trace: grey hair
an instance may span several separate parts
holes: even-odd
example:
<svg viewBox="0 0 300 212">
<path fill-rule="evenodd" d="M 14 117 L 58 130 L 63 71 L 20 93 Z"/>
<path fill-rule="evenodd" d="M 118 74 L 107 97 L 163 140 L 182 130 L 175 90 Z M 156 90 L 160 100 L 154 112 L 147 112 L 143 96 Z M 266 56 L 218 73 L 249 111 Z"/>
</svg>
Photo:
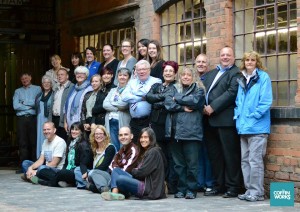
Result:
<svg viewBox="0 0 300 212">
<path fill-rule="evenodd" d="M 146 60 L 141 60 L 137 62 L 135 66 L 136 67 L 141 65 L 145 65 L 147 69 L 148 67 L 150 70 L 150 66 L 151 67 L 149 62 Z"/>
<path fill-rule="evenodd" d="M 123 74 L 128 74 L 130 79 L 131 75 L 131 72 L 128 68 L 124 67 L 123 68 L 119 68 L 117 71 L 117 75 L 116 73 L 117 77 L 119 73 L 120 75 L 120 73 Z"/>
<path fill-rule="evenodd" d="M 46 80 L 47 80 L 51 82 L 51 86 L 53 83 L 53 81 L 51 77 L 47 75 L 45 75 L 41 78 L 43 79 L 41 80 L 43 84 Z"/>
<path fill-rule="evenodd" d="M 75 76 L 77 73 L 84 73 L 86 76 L 87 78 L 89 75 L 89 69 L 87 67 L 83 66 L 78 66 L 74 71 Z"/>
</svg>

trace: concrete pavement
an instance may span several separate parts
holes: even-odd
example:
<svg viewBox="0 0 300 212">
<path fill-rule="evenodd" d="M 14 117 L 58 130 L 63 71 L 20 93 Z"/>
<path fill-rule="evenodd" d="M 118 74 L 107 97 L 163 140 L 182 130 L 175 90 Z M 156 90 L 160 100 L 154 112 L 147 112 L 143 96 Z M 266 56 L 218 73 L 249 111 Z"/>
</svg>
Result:
<svg viewBox="0 0 300 212">
<path fill-rule="evenodd" d="M 186 211 L 190 212 L 197 211 L 252 211 L 300 211 L 300 204 L 295 203 L 295 207 L 270 207 L 269 200 L 257 202 L 250 202 L 242 201 L 236 198 L 230 199 L 225 199 L 220 196 L 214 197 L 204 197 L 203 193 L 199 193 L 196 199 L 192 200 L 178 199 L 174 199 L 173 195 L 169 195 L 167 199 L 151 201 L 147 200 L 136 200 L 134 197 L 129 200 L 119 201 L 106 201 L 101 198 L 99 194 L 95 194 L 89 191 L 83 190 L 78 190 L 75 188 L 55 188 L 42 186 L 24 182 L 20 179 L 20 175 L 16 174 L 13 170 L 0 170 L 0 212 L 7 211 L 127 211 L 140 211 L 144 212 L 153 211 L 161 211 L 165 212 L 178 211 Z"/>
</svg>

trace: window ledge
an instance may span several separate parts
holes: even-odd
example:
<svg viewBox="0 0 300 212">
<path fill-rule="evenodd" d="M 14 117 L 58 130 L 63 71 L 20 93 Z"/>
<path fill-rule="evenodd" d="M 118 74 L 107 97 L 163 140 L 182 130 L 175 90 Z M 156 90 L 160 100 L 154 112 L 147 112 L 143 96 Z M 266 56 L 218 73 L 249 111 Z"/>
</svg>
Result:
<svg viewBox="0 0 300 212">
<path fill-rule="evenodd" d="M 280 118 L 293 119 L 299 119 L 300 117 L 300 108 L 292 107 L 273 107 L 275 108 L 271 108 L 271 118 L 280 119 Z"/>
</svg>

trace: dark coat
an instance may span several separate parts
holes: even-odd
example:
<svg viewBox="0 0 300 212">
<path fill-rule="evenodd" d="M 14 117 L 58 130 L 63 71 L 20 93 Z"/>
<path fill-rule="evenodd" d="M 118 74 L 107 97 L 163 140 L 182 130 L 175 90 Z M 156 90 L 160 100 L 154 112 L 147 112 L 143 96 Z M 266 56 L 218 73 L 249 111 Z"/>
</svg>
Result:
<svg viewBox="0 0 300 212">
<path fill-rule="evenodd" d="M 164 103 L 166 95 L 171 91 L 171 93 L 174 88 L 173 89 L 174 83 L 173 83 L 166 87 L 164 87 L 162 83 L 155 83 L 147 94 L 146 97 L 146 101 L 153 105 L 152 106 L 150 117 L 150 123 L 151 127 L 154 131 L 155 132 L 157 141 L 164 141 L 165 139 L 165 125 L 166 119 L 168 112 L 165 108 L 165 103 Z"/>
<path fill-rule="evenodd" d="M 203 108 L 205 100 L 205 93 L 204 88 L 198 87 L 196 83 L 194 83 L 186 89 L 181 93 L 177 92 L 176 84 L 174 87 L 168 94 L 165 100 L 165 107 L 169 112 L 166 121 L 166 138 L 172 138 L 174 133 L 175 140 L 203 141 L 203 133 L 202 118 Z M 184 112 L 184 105 L 193 110 L 192 112 Z"/>
<path fill-rule="evenodd" d="M 238 88 L 238 84 L 237 80 L 240 76 L 240 71 L 236 65 L 233 65 L 230 69 L 223 73 L 221 76 L 213 86 L 209 93 L 208 100 L 208 104 L 213 108 L 214 112 L 211 116 L 207 117 L 210 125 L 216 127 L 226 127 L 231 126 L 235 127 L 235 121 L 233 120 L 235 104 L 235 100 L 237 95 Z M 203 82 L 206 88 L 207 92 L 208 92 L 213 81 L 220 69 L 214 69 L 206 74 L 206 78 Z"/>
<path fill-rule="evenodd" d="M 165 189 L 165 172 L 167 165 L 167 163 L 163 153 L 160 147 L 153 147 L 145 152 L 145 154 L 141 162 L 140 167 L 132 170 L 132 176 L 137 179 L 145 182 L 145 189 L 144 194 L 145 194 L 144 198 L 151 199 L 155 199 L 166 198 Z"/>
</svg>

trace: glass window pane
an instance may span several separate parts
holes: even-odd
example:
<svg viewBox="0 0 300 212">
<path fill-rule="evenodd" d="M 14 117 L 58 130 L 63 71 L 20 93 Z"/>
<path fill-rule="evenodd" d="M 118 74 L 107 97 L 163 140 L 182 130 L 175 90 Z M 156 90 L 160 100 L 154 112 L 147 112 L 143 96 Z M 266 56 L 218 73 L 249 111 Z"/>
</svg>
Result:
<svg viewBox="0 0 300 212">
<path fill-rule="evenodd" d="M 245 37 L 245 47 L 244 51 L 250 51 L 254 49 L 253 36 L 253 34 L 247 34 Z"/>
<path fill-rule="evenodd" d="M 89 42 L 89 36 L 85 36 L 84 43 L 84 48 L 88 47 L 90 45 Z"/>
<path fill-rule="evenodd" d="M 290 51 L 293 52 L 297 52 L 297 28 L 295 27 L 293 28 L 291 28 L 290 31 Z"/>
<path fill-rule="evenodd" d="M 201 17 L 201 9 L 200 0 L 195 0 L 193 1 L 194 7 L 194 18 L 198 18 Z"/>
<path fill-rule="evenodd" d="M 259 30 L 264 29 L 264 9 L 260 9 L 256 10 L 256 29 Z"/>
<path fill-rule="evenodd" d="M 161 17 L 161 21 L 162 25 L 164 25 L 168 24 L 168 10 L 166 10 L 162 13 Z"/>
<path fill-rule="evenodd" d="M 119 31 L 120 35 L 119 37 L 120 41 L 119 39 L 119 44 L 120 46 L 123 39 L 124 41 L 125 35 L 125 30 L 123 29 Z"/>
<path fill-rule="evenodd" d="M 297 54 L 294 54 L 290 56 L 290 78 L 293 79 L 297 79 L 298 72 L 297 67 Z"/>
<path fill-rule="evenodd" d="M 264 4 L 264 0 L 256 0 L 256 4 L 257 6 L 262 5 Z"/>
<path fill-rule="evenodd" d="M 273 57 L 268 57 L 267 59 L 266 68 L 267 66 L 268 73 L 271 79 L 273 80 L 277 80 L 277 69 L 276 56 L 271 56 Z"/>
<path fill-rule="evenodd" d="M 192 43 L 187 43 L 185 47 L 186 49 L 186 63 L 190 63 L 190 65 L 193 61 L 193 48 Z"/>
<path fill-rule="evenodd" d="M 235 10 L 239 10 L 243 9 L 243 6 L 244 0 L 239 0 L 241 1 L 235 1 Z M 246 1 L 247 1 L 248 0 L 246 0 Z"/>
<path fill-rule="evenodd" d="M 278 82 L 278 105 L 283 106 L 288 106 L 289 102 L 288 100 L 289 100 L 288 83 L 289 82 Z"/>
<path fill-rule="evenodd" d="M 286 55 L 282 56 L 279 56 L 278 59 L 279 63 L 278 61 L 278 79 L 281 80 L 287 80 L 289 79 L 288 68 L 289 67 L 288 64 L 288 56 Z"/>
<path fill-rule="evenodd" d="M 184 20 L 184 14 L 183 7 L 184 9 L 183 5 L 183 1 L 181 1 L 177 3 L 177 22 Z"/>
<path fill-rule="evenodd" d="M 277 87 L 277 82 L 272 82 L 272 87 L 273 101 L 272 105 L 275 106 L 279 105 L 277 103 L 278 98 Z"/>
<path fill-rule="evenodd" d="M 99 37 L 98 35 L 100 34 L 95 34 L 95 47 L 98 49 L 100 49 L 100 44 L 98 36 Z"/>
<path fill-rule="evenodd" d="M 176 8 L 174 3 L 169 9 L 169 17 L 170 23 L 175 23 L 176 21 Z"/>
<path fill-rule="evenodd" d="M 177 60 L 176 53 L 177 55 L 176 47 L 177 46 L 174 45 L 170 46 L 170 60 L 176 61 L 179 63 L 179 60 L 178 62 Z"/>
<path fill-rule="evenodd" d="M 274 16 L 274 7 L 270 7 L 268 8 L 267 9 L 267 28 L 270 29 L 275 27 Z"/>
<path fill-rule="evenodd" d="M 202 34 L 202 38 L 205 39 L 206 39 L 206 19 L 202 19 L 202 30 L 203 28 Z"/>
<path fill-rule="evenodd" d="M 246 20 L 245 23 L 245 33 L 253 32 L 254 26 L 254 14 L 252 9 L 250 10 L 246 10 L 245 13 Z"/>
<path fill-rule="evenodd" d="M 264 45 L 265 41 L 265 33 L 263 32 L 259 32 L 261 33 L 256 33 L 256 51 L 260 54 L 265 54 L 265 49 Z"/>
<path fill-rule="evenodd" d="M 183 23 L 178 25 L 177 25 L 179 30 L 178 39 L 177 38 L 178 42 L 184 41 L 184 34 L 185 36 L 184 28 L 184 24 Z"/>
<path fill-rule="evenodd" d="M 183 64 L 184 62 L 184 44 L 181 44 L 177 45 L 178 62 L 177 60 L 178 64 Z"/>
<path fill-rule="evenodd" d="M 168 30 L 168 26 L 165 26 L 161 28 L 162 36 L 162 45 L 168 45 L 169 43 L 168 42 L 169 34 Z"/>
<path fill-rule="evenodd" d="M 126 28 L 126 38 L 134 39 L 133 38 L 131 31 L 131 28 Z"/>
<path fill-rule="evenodd" d="M 105 33 L 101 33 L 100 36 L 100 40 L 102 48 L 105 44 Z"/>
<path fill-rule="evenodd" d="M 254 0 L 245 0 L 245 8 L 253 8 L 254 4 Z"/>
<path fill-rule="evenodd" d="M 170 34 L 168 36 L 170 44 L 175 44 L 176 40 L 176 36 L 175 36 L 177 33 L 176 29 L 176 25 L 175 24 L 171 24 L 173 25 L 170 25 Z"/>
<path fill-rule="evenodd" d="M 112 45 L 116 46 L 118 41 L 117 40 L 117 34 L 118 36 L 117 30 L 113 30 L 112 34 L 113 34 L 112 38 L 113 36 L 113 39 L 111 43 Z"/>
<path fill-rule="evenodd" d="M 189 22 L 190 23 L 186 23 L 185 26 L 185 41 L 191 41 L 192 37 L 191 30 L 191 23 Z"/>
<path fill-rule="evenodd" d="M 110 41 L 110 32 L 106 32 L 105 41 L 107 43 L 111 42 Z"/>
<path fill-rule="evenodd" d="M 80 52 L 83 52 L 84 50 L 84 38 L 82 35 L 80 38 Z"/>
<path fill-rule="evenodd" d="M 200 20 L 196 20 L 194 23 L 194 41 L 200 40 L 201 38 L 201 34 L 200 34 L 201 32 L 201 28 L 200 30 L 201 25 Z"/>
<path fill-rule="evenodd" d="M 186 17 L 184 18 L 189 19 L 191 19 L 193 16 L 192 11 L 192 7 L 191 0 L 185 0 L 185 11 Z"/>
<path fill-rule="evenodd" d="M 195 42 L 194 45 L 194 58 L 196 58 L 200 53 L 201 55 L 201 42 L 199 41 L 197 42 Z"/>
<path fill-rule="evenodd" d="M 90 46 L 95 47 L 95 42 L 94 35 L 90 35 Z"/>
<path fill-rule="evenodd" d="M 169 46 L 164 46 L 162 50 L 163 50 L 163 56 L 165 61 L 171 60 L 169 58 Z"/>
<path fill-rule="evenodd" d="M 297 24 L 297 14 L 296 3 L 292 3 L 291 5 L 290 3 L 290 26 L 296 26 Z"/>
<path fill-rule="evenodd" d="M 267 32 L 267 53 L 270 54 L 275 54 L 276 52 L 276 37 L 275 33 L 277 32 L 274 31 L 271 31 Z"/>
<path fill-rule="evenodd" d="M 290 101 L 289 105 L 295 105 L 295 98 L 294 98 L 296 94 L 297 88 L 297 81 L 291 81 L 290 84 Z"/>
<path fill-rule="evenodd" d="M 243 46 L 244 42 L 243 35 L 241 36 L 237 36 L 235 40 L 235 51 L 236 55 L 238 58 L 242 57 L 244 51 Z"/>
<path fill-rule="evenodd" d="M 278 41 L 279 53 L 283 53 L 287 52 L 288 42 L 287 38 L 288 34 L 287 35 L 288 31 L 287 29 L 281 29 L 283 30 L 278 30 Z"/>
<path fill-rule="evenodd" d="M 236 20 L 235 28 L 235 32 L 236 34 L 240 34 L 243 33 L 244 20 L 243 17 L 244 12 L 242 10 L 241 12 L 237 12 L 235 15 L 235 22 Z"/>
<path fill-rule="evenodd" d="M 285 4 L 281 4 L 283 5 L 279 5 L 278 8 L 278 18 L 277 16 L 278 23 L 278 27 L 287 27 L 287 5 Z"/>
</svg>

